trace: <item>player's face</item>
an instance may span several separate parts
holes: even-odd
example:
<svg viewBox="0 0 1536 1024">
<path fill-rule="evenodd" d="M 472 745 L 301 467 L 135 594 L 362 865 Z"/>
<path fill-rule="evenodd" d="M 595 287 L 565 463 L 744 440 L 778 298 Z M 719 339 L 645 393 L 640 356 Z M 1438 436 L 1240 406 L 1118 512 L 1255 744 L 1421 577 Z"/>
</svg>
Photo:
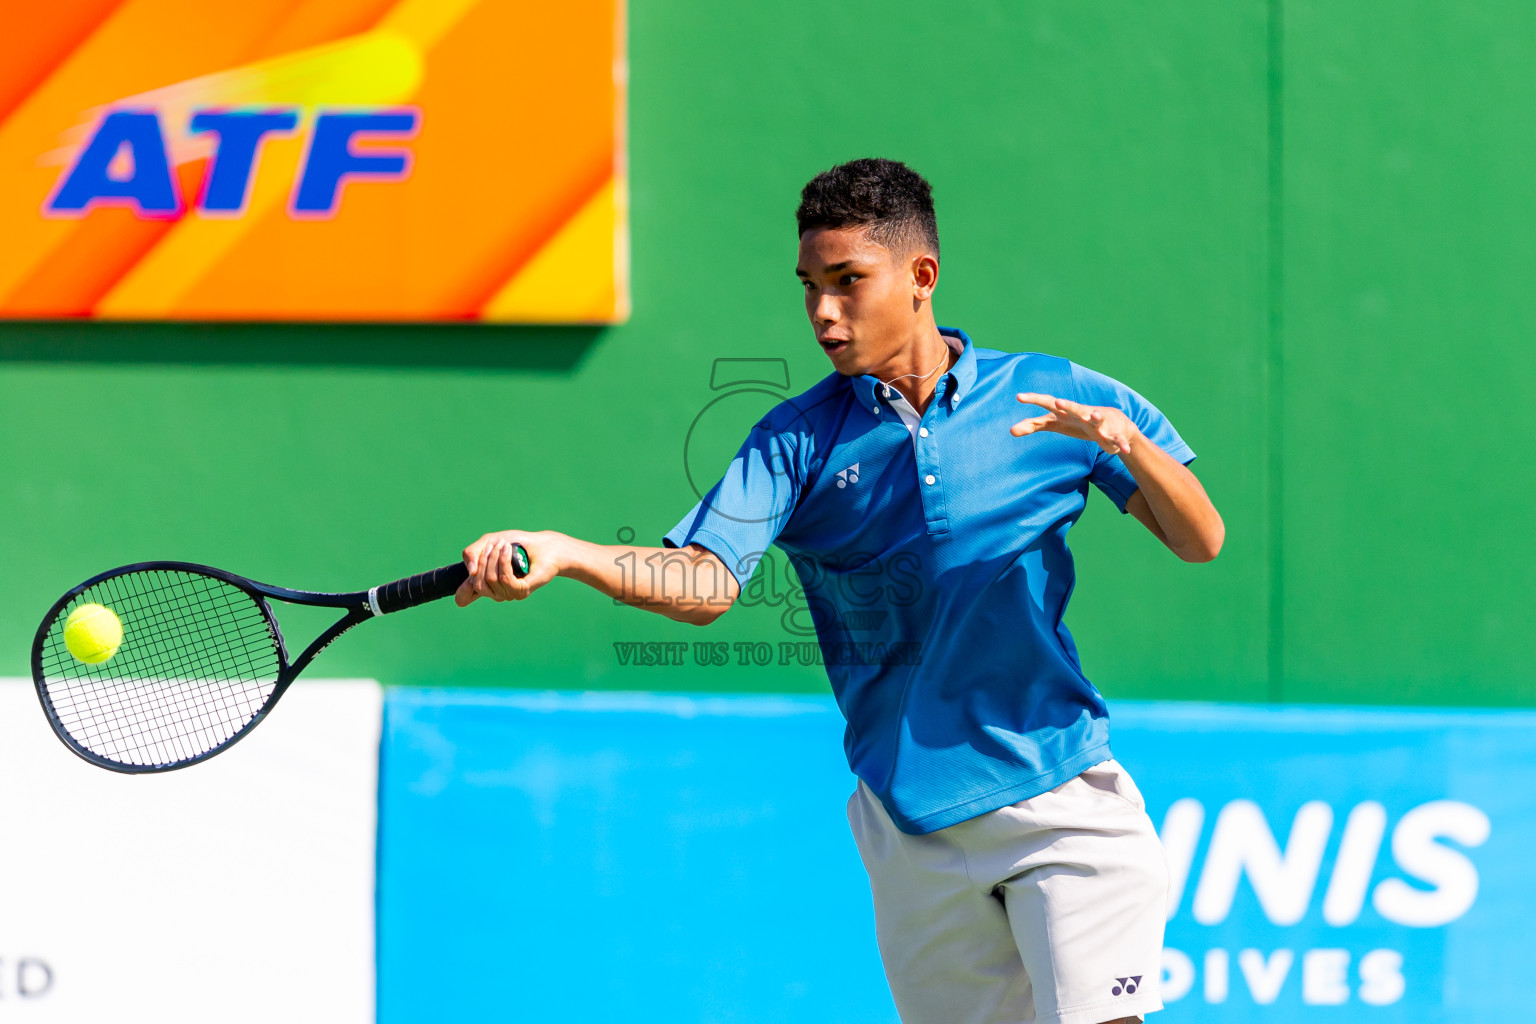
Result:
<svg viewBox="0 0 1536 1024">
<path fill-rule="evenodd" d="M 838 372 L 850 376 L 872 373 L 892 361 L 907 346 L 920 307 L 933 289 L 918 281 L 913 267 L 927 257 L 903 257 L 869 238 L 866 227 L 812 229 L 801 236 L 796 272 L 805 291 L 805 304 L 816 338 Z"/>
</svg>

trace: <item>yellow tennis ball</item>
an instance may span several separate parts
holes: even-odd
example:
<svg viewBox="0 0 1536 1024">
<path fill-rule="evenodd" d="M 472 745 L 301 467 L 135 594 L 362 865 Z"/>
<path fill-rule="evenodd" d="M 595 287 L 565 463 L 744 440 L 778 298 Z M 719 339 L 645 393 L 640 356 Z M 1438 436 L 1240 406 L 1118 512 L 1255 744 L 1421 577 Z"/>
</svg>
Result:
<svg viewBox="0 0 1536 1024">
<path fill-rule="evenodd" d="M 67 618 L 64 629 L 64 641 L 69 652 L 79 661 L 90 664 L 99 664 L 113 657 L 122 643 L 123 635 L 121 621 L 113 611 L 99 604 L 88 603 L 75 608 Z"/>
</svg>

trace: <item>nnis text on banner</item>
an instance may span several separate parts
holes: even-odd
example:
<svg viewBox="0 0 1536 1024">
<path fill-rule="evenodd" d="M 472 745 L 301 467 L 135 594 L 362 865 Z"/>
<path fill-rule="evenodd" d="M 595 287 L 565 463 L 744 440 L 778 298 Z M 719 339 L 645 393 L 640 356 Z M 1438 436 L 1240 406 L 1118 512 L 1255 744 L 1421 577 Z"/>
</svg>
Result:
<svg viewBox="0 0 1536 1024">
<path fill-rule="evenodd" d="M 1333 807 L 1323 800 L 1308 800 L 1295 814 L 1283 848 L 1259 803 L 1245 798 L 1227 802 L 1217 815 L 1189 910 L 1196 924 L 1211 927 L 1223 925 L 1232 914 L 1241 883 L 1246 879 L 1259 914 L 1272 926 L 1287 929 L 1301 923 L 1320 894 L 1320 920 L 1332 930 L 1354 926 L 1369 902 L 1379 921 L 1415 929 L 1439 928 L 1460 919 L 1475 905 L 1479 886 L 1478 870 L 1468 851 L 1484 845 L 1492 832 L 1488 815 L 1469 802 L 1433 799 L 1410 809 L 1393 824 L 1387 843 L 1389 813 L 1382 803 L 1370 799 L 1354 805 L 1337 832 Z M 1298 967 L 1300 1002 L 1305 1005 L 1343 1005 L 1354 999 L 1373 1006 L 1396 1004 L 1406 993 L 1403 952 L 1394 948 L 1349 949 L 1331 945 L 1298 953 L 1284 944 L 1274 949 L 1212 947 L 1204 951 L 1199 972 L 1191 955 L 1170 944 L 1163 955 L 1163 997 L 1169 1004 L 1186 998 L 1202 973 L 1201 995 L 1208 1004 L 1227 1002 L 1236 973 L 1254 1005 L 1274 1004 Z M 1194 857 L 1204 830 L 1206 811 L 1202 801 L 1185 796 L 1169 805 L 1160 830 L 1170 873 L 1169 917 L 1177 916 L 1191 879 Z M 1331 942 L 1358 940 L 1357 935 L 1335 930 Z M 1377 927 L 1371 941 L 1392 941 L 1390 932 Z M 1334 848 L 1331 867 L 1324 872 L 1325 853 Z M 1387 863 L 1381 863 L 1385 844 L 1391 852 Z"/>
</svg>

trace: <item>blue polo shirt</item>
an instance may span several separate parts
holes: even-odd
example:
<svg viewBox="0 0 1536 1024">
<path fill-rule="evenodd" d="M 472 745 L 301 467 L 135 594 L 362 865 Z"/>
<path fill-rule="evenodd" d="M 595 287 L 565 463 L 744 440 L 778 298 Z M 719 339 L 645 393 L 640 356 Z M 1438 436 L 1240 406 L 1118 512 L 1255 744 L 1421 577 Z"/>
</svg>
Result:
<svg viewBox="0 0 1536 1024">
<path fill-rule="evenodd" d="M 1059 357 L 979 349 L 959 330 L 941 329 L 964 350 L 910 431 L 874 377 L 829 376 L 803 394 L 780 404 L 754 426 L 723 478 L 664 540 L 670 546 L 700 545 L 722 558 L 745 588 L 763 552 L 777 543 L 799 574 L 834 694 L 846 718 L 845 747 L 851 769 L 874 791 L 903 832 L 925 834 L 1041 793 L 1110 756 L 1106 702 L 1082 672 L 1072 638 L 1062 620 L 1075 578 L 1065 534 L 1084 509 L 1090 482 L 1121 508 L 1138 487 L 1122 461 L 1089 442 L 1047 432 L 1013 438 L 1009 426 L 1040 411 L 1015 401 L 1019 392 L 1036 392 L 1124 410 L 1148 438 L 1184 464 L 1195 457 L 1157 408 L 1124 385 Z"/>
</svg>

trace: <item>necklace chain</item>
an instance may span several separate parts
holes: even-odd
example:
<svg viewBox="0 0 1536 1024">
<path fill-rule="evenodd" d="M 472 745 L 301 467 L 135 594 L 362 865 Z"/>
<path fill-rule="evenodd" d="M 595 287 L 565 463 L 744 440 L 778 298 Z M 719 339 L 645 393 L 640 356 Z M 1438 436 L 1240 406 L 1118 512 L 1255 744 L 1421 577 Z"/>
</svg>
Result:
<svg viewBox="0 0 1536 1024">
<path fill-rule="evenodd" d="M 921 376 L 915 373 L 897 376 L 892 378 L 888 381 L 881 381 L 884 388 L 883 398 L 890 400 L 892 392 L 892 384 L 897 380 L 913 377 L 917 377 L 920 381 L 925 380 L 932 376 L 943 366 L 948 362 L 951 352 L 946 344 L 946 350 L 944 355 L 935 367 Z"/>
</svg>

